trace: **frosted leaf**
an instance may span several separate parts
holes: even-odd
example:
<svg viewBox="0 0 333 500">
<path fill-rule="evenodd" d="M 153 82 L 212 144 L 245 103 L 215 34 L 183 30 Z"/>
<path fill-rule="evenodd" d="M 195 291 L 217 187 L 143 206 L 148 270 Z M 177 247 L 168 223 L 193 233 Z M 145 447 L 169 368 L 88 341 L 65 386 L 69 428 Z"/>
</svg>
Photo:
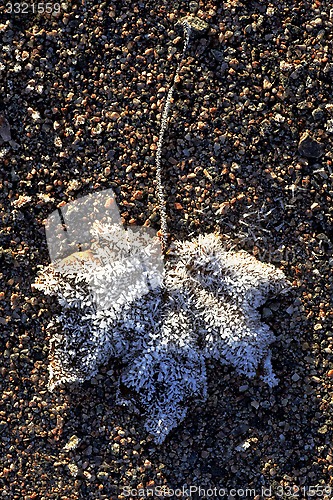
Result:
<svg viewBox="0 0 333 500">
<path fill-rule="evenodd" d="M 203 235 L 190 241 L 174 243 L 165 262 L 156 260 L 160 239 L 137 231 L 127 232 L 118 224 L 100 222 L 91 228 L 94 240 L 90 250 L 76 253 L 53 263 L 40 274 L 37 287 L 46 293 L 56 295 L 63 308 L 58 320 L 61 325 L 61 336 L 52 336 L 49 387 L 52 391 L 58 384 L 78 382 L 89 379 L 97 372 L 99 366 L 111 359 L 120 359 L 124 367 L 120 380 L 146 414 L 145 429 L 153 435 L 156 442 L 161 443 L 172 429 L 184 419 L 191 399 L 206 399 L 207 386 L 205 361 L 210 358 L 231 366 L 240 374 L 255 377 L 259 365 L 263 367 L 262 380 L 272 387 L 278 383 L 272 369 L 270 345 L 274 340 L 274 335 L 267 325 L 262 322 L 257 308 L 271 296 L 287 291 L 289 286 L 283 273 L 271 265 L 260 262 L 245 252 L 225 251 L 217 235 Z M 129 279 L 133 272 L 137 279 Z"/>
</svg>

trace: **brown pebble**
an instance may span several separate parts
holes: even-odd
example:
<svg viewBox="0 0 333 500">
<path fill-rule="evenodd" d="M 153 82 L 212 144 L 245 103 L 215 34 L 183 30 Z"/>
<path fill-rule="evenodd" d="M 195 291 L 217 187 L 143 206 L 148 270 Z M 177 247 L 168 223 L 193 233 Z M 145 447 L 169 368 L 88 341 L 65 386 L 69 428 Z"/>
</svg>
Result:
<svg viewBox="0 0 333 500">
<path fill-rule="evenodd" d="M 17 293 L 13 293 L 11 296 L 11 304 L 12 308 L 15 308 L 17 306 L 19 298 L 19 295 Z"/>
<path fill-rule="evenodd" d="M 173 40 L 173 44 L 176 45 L 182 41 L 182 37 L 179 36 L 177 37 Z"/>
<path fill-rule="evenodd" d="M 143 191 L 139 190 L 138 190 L 134 192 L 133 197 L 136 200 L 141 200 L 143 196 Z"/>
<path fill-rule="evenodd" d="M 120 114 L 116 112 L 112 112 L 110 115 L 110 119 L 114 121 L 116 121 L 120 118 Z"/>
<path fill-rule="evenodd" d="M 219 215 L 225 215 L 229 209 L 230 207 L 230 202 L 224 202 L 220 204 L 220 207 L 216 213 Z"/>
</svg>

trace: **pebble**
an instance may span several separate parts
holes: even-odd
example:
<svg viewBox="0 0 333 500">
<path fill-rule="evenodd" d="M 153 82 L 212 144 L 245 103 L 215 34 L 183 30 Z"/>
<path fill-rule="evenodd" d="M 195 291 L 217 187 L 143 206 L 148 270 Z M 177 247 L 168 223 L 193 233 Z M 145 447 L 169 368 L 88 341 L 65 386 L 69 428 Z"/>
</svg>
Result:
<svg viewBox="0 0 333 500">
<path fill-rule="evenodd" d="M 256 409 L 258 409 L 260 405 L 261 404 L 257 401 L 252 401 L 251 404 L 251 406 L 255 408 Z"/>
<path fill-rule="evenodd" d="M 263 80 L 263 88 L 264 90 L 268 90 L 272 88 L 272 84 L 267 76 L 265 76 Z"/>
<path fill-rule="evenodd" d="M 120 117 L 120 114 L 117 112 L 112 112 L 110 115 L 110 119 L 113 121 L 117 121 Z"/>
<path fill-rule="evenodd" d="M 66 444 L 63 449 L 66 451 L 75 450 L 79 445 L 81 440 L 75 435 L 73 435 Z"/>
<path fill-rule="evenodd" d="M 190 1 L 189 4 L 189 8 L 190 12 L 196 14 L 199 9 L 199 5 L 198 2 L 194 1 Z"/>
<path fill-rule="evenodd" d="M 319 158 L 323 155 L 324 151 L 324 145 L 316 140 L 310 136 L 308 132 L 306 132 L 301 136 L 298 147 L 299 153 L 303 156 L 310 158 Z"/>
<path fill-rule="evenodd" d="M 11 132 L 9 123 L 6 117 L 2 114 L 0 114 L 0 135 L 3 141 L 7 142 L 11 141 Z"/>
<path fill-rule="evenodd" d="M 142 190 L 138 190 L 133 193 L 133 198 L 136 200 L 141 200 L 143 197 L 143 192 Z"/>
<path fill-rule="evenodd" d="M 249 389 L 249 385 L 245 384 L 243 386 L 242 384 L 239 388 L 239 392 L 245 392 Z"/>
<path fill-rule="evenodd" d="M 323 119 L 325 115 L 324 116 L 324 112 L 321 108 L 317 108 L 312 111 L 312 115 L 315 120 L 319 121 Z"/>
<path fill-rule="evenodd" d="M 180 20 L 181 24 L 182 22 L 186 22 L 191 26 L 193 34 L 197 36 L 203 36 L 207 32 L 209 28 L 209 24 L 207 22 L 200 18 L 195 16 L 185 16 Z"/>
</svg>

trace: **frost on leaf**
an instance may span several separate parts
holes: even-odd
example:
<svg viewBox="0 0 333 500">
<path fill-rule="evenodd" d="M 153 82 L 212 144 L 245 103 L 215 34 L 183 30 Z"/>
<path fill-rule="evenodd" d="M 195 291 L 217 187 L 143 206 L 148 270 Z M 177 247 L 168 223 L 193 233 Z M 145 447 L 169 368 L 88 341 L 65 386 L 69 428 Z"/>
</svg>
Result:
<svg viewBox="0 0 333 500">
<path fill-rule="evenodd" d="M 277 380 L 272 370 L 270 346 L 274 339 L 272 331 L 262 322 L 258 308 L 270 297 L 286 291 L 289 287 L 283 273 L 272 265 L 261 263 L 245 252 L 225 251 L 217 235 L 204 235 L 190 241 L 174 243 L 164 262 L 161 255 L 159 238 L 141 229 L 126 231 L 119 222 L 110 219 L 91 225 L 91 249 L 73 253 L 61 259 L 56 259 L 39 275 L 36 287 L 47 294 L 56 296 L 62 307 L 58 331 L 51 339 L 50 372 L 49 387 L 51 391 L 59 384 L 77 382 L 89 379 L 97 372 L 99 366 L 111 359 L 119 359 L 124 368 L 119 381 L 144 410 L 146 415 L 145 428 L 153 435 L 156 442 L 161 443 L 172 429 L 184 419 L 190 402 L 194 398 L 206 399 L 207 388 L 205 362 L 209 358 L 232 366 L 238 373 L 254 378 L 259 366 L 263 367 L 262 379 L 270 386 L 277 385 Z"/>
</svg>

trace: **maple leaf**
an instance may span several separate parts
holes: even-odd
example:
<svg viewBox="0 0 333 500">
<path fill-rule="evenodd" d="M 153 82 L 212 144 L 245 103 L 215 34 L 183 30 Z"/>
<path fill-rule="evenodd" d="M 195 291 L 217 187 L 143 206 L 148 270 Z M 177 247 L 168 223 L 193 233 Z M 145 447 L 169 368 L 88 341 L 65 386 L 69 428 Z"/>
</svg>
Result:
<svg viewBox="0 0 333 500">
<path fill-rule="evenodd" d="M 261 363 L 264 370 L 263 379 L 271 388 L 278 382 L 272 371 L 270 346 L 275 337 L 267 325 L 262 322 L 258 309 L 269 297 L 288 290 L 289 286 L 283 273 L 271 265 L 260 262 L 244 251 L 238 252 L 224 250 L 218 235 L 204 235 L 189 241 L 173 243 L 163 267 L 157 264 L 156 256 L 160 243 L 158 237 L 139 237 L 139 233 L 125 231 L 119 224 L 100 224 L 94 230 L 99 242 L 88 251 L 75 253 L 69 257 L 54 262 L 40 274 L 36 286 L 48 294 L 56 295 L 63 308 L 59 319 L 63 331 L 51 338 L 51 354 L 49 387 L 52 391 L 57 385 L 67 382 L 81 382 L 95 375 L 100 365 L 111 359 L 120 359 L 124 368 L 118 382 L 127 387 L 137 403 L 146 411 L 145 429 L 153 435 L 156 442 L 161 443 L 172 429 L 184 419 L 191 399 L 207 397 L 206 360 L 213 359 L 232 366 L 239 374 L 254 377 Z M 126 233 L 126 241 L 120 241 Z"/>
</svg>

